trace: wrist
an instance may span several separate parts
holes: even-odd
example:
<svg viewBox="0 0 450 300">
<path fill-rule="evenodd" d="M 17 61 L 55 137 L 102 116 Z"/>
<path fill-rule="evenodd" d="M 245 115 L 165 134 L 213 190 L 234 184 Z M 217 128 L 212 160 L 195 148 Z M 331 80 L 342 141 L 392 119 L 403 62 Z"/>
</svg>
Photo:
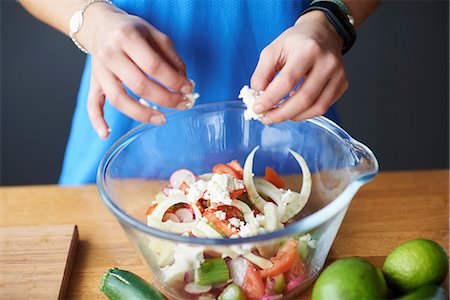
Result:
<svg viewBox="0 0 450 300">
<path fill-rule="evenodd" d="M 323 28 L 326 34 L 325 38 L 333 42 L 334 45 L 336 45 L 336 50 L 340 53 L 344 45 L 344 41 L 334 27 L 327 18 L 325 13 L 321 11 L 317 10 L 312 10 L 300 16 L 296 21 L 294 26 L 298 26 L 305 22 L 313 22 L 317 24 L 317 28 Z"/>
<path fill-rule="evenodd" d="M 75 33 L 76 39 L 87 51 L 92 52 L 93 42 L 96 31 L 106 17 L 112 13 L 119 11 L 115 6 L 109 3 L 105 2 L 95 2 L 85 9 L 82 15 L 83 17 L 83 21 L 81 26 L 79 30 Z"/>
</svg>

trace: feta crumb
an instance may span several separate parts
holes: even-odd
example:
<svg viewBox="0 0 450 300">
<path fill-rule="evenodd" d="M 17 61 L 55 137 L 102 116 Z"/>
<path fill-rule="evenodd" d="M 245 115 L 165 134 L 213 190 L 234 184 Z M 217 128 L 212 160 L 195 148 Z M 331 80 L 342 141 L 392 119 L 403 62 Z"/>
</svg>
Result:
<svg viewBox="0 0 450 300">
<path fill-rule="evenodd" d="M 244 181 L 239 179 L 234 178 L 233 180 L 234 186 L 234 190 L 244 189 L 245 188 Z"/>
<path fill-rule="evenodd" d="M 253 111 L 253 109 L 256 99 L 260 96 L 260 92 L 254 90 L 250 88 L 246 85 L 244 85 L 240 91 L 238 98 L 243 100 L 243 101 L 247 107 L 247 108 L 244 112 L 244 116 L 245 120 L 259 120 L 265 115 L 261 114 L 258 114 Z"/>
<path fill-rule="evenodd" d="M 206 182 L 202 180 L 199 180 L 194 183 L 190 185 L 189 190 L 187 196 L 188 201 L 192 202 L 190 203 L 195 203 L 202 197 L 205 192 L 207 188 L 207 184 Z"/>
<path fill-rule="evenodd" d="M 234 190 L 234 185 L 232 176 L 228 174 L 214 174 L 211 178 L 207 185 L 207 196 L 211 201 L 212 204 L 221 204 L 230 205 L 232 204 L 232 200 L 229 193 L 230 191 Z"/>
<path fill-rule="evenodd" d="M 240 229 L 239 234 L 242 237 L 248 237 L 253 235 L 249 224 L 246 224 L 242 226 L 243 222 L 241 222 L 241 225 L 239 229 Z"/>
<path fill-rule="evenodd" d="M 230 224 L 236 227 L 239 227 L 240 225 L 240 220 L 237 218 L 235 217 L 233 217 L 228 220 Z"/>
<path fill-rule="evenodd" d="M 223 211 L 219 210 L 215 212 L 214 213 L 219 220 L 225 220 L 226 218 L 226 213 Z"/>
<path fill-rule="evenodd" d="M 186 106 L 188 109 L 193 107 L 195 104 L 196 100 L 200 97 L 199 93 L 191 92 L 193 93 L 186 94 L 185 93 L 184 98 L 186 101 Z M 195 87 L 195 83 L 193 80 L 189 80 L 193 86 L 193 90 Z"/>
<path fill-rule="evenodd" d="M 308 234 L 301 236 L 299 239 L 300 242 L 305 242 L 310 248 L 315 249 L 317 244 L 317 241 L 313 239 L 312 238 L 311 234 L 308 233 Z"/>
</svg>

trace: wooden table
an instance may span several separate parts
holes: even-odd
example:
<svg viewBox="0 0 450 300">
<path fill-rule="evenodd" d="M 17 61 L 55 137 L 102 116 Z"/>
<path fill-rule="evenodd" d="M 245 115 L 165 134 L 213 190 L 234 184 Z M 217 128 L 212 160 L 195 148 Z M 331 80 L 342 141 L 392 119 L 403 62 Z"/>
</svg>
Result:
<svg viewBox="0 0 450 300">
<path fill-rule="evenodd" d="M 385 256 L 400 243 L 409 239 L 424 238 L 435 240 L 448 250 L 449 227 L 449 170 L 434 170 L 411 172 L 381 172 L 374 181 L 365 186 L 358 192 L 349 209 L 330 254 L 328 258 L 333 259 L 350 256 L 359 256 L 367 258 L 378 266 L 382 265 Z M 151 276 L 146 267 L 135 252 L 118 223 L 102 202 L 95 186 L 70 187 L 48 186 L 29 186 L 25 187 L 0 187 L 0 226 L 17 226 L 55 224 L 77 224 L 79 231 L 79 241 L 77 254 L 67 296 L 76 299 L 94 299 L 103 298 L 98 288 L 98 284 L 104 271 L 113 266 L 130 270 L 147 279 Z"/>
</svg>

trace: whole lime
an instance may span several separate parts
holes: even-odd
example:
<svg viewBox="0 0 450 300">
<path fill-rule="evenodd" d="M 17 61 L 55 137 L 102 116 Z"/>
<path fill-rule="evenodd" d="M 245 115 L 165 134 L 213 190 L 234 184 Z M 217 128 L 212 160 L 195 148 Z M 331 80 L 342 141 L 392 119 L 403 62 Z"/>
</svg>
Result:
<svg viewBox="0 0 450 300">
<path fill-rule="evenodd" d="M 448 271 L 448 256 L 444 249 L 437 243 L 431 240 L 417 239 L 403 243 L 388 255 L 383 266 L 383 271 L 389 286 L 393 289 L 402 292 L 410 292 L 417 289 L 426 284 L 440 284 L 446 276 Z"/>
<path fill-rule="evenodd" d="M 312 294 L 312 300 L 331 299 L 337 300 L 342 299 L 350 300 L 379 299 L 385 299 L 387 292 L 387 286 L 381 271 L 377 269 L 364 259 L 357 257 L 350 257 L 337 260 L 327 267 L 318 278 L 314 286 Z"/>
<path fill-rule="evenodd" d="M 410 294 L 409 294 L 398 299 L 399 300 L 425 300 L 423 299 L 430 300 L 444 300 L 449 299 L 445 289 L 437 285 L 431 284 L 433 285 L 427 285 L 423 286 Z"/>
</svg>

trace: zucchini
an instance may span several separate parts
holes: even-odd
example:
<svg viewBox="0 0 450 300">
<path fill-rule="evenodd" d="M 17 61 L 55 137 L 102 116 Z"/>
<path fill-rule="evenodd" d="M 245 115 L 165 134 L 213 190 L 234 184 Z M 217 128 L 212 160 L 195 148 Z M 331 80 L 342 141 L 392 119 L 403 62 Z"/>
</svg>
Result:
<svg viewBox="0 0 450 300">
<path fill-rule="evenodd" d="M 151 285 L 135 274 L 125 270 L 121 270 L 117 268 L 111 268 L 105 272 L 101 280 L 99 288 L 110 300 L 131 300 L 135 299 L 146 300 L 167 300 L 167 298 Z"/>
</svg>

